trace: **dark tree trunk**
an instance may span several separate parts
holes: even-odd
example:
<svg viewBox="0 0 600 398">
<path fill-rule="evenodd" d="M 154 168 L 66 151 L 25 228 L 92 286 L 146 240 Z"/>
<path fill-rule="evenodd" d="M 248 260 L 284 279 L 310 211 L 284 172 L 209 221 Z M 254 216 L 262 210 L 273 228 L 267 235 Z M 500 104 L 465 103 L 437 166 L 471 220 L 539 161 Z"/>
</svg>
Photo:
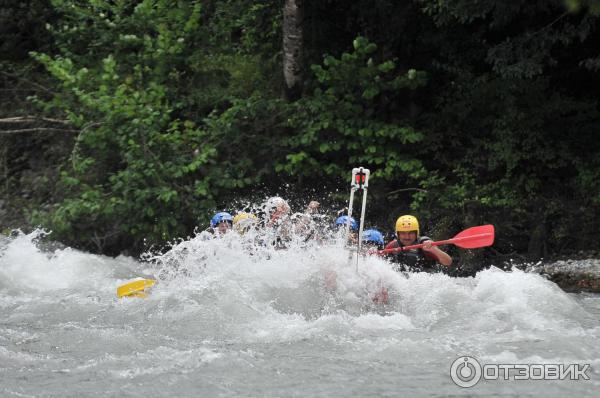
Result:
<svg viewBox="0 0 600 398">
<path fill-rule="evenodd" d="M 283 92 L 284 98 L 290 101 L 299 98 L 302 92 L 303 72 L 303 29 L 302 25 L 303 21 L 303 0 L 285 0 L 283 11 L 283 60 L 284 88 Z"/>
<path fill-rule="evenodd" d="M 546 247 L 546 241 L 547 231 L 541 217 L 537 219 L 541 221 L 532 230 L 530 234 L 530 239 L 528 245 L 528 251 L 527 255 L 530 260 L 538 260 L 546 256 L 547 252 Z"/>
</svg>

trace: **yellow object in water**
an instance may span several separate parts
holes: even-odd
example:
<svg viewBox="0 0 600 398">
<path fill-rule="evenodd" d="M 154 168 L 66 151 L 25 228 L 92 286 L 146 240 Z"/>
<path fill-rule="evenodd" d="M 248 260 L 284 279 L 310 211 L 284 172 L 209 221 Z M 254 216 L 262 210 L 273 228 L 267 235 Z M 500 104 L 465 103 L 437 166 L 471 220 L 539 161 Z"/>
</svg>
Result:
<svg viewBox="0 0 600 398">
<path fill-rule="evenodd" d="M 140 279 L 133 281 L 117 287 L 117 298 L 128 297 L 138 297 L 143 298 L 147 296 L 146 289 L 153 286 L 156 282 L 156 280 L 148 279 Z"/>
</svg>

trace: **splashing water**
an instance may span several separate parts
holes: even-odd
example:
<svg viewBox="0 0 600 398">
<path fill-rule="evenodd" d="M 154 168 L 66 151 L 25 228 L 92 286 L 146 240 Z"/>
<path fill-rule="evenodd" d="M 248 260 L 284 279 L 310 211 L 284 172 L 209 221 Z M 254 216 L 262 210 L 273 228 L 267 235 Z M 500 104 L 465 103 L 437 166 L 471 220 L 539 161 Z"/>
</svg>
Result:
<svg viewBox="0 0 600 398">
<path fill-rule="evenodd" d="M 202 234 L 178 244 L 165 254 L 151 256 L 143 263 L 127 257 L 110 258 L 88 254 L 69 248 L 43 252 L 36 243 L 41 231 L 0 240 L 0 396 L 224 396 L 467 395 L 521 395 L 530 394 L 591 396 L 600 386 L 600 296 L 568 294 L 538 275 L 516 271 L 485 270 L 473 278 L 453 278 L 440 274 L 402 274 L 394 272 L 386 261 L 372 257 L 349 261 L 348 251 L 339 242 L 320 246 L 296 238 L 285 251 L 251 244 L 256 236 L 231 233 L 217 239 L 206 239 Z M 484 363 L 570 363 L 591 364 L 590 381 L 544 381 L 484 380 L 471 389 L 461 389 L 450 380 L 450 363 L 463 354 L 472 356 Z M 116 299 L 116 286 L 138 276 L 160 278 L 147 299 Z M 388 305 L 375 304 L 372 298 L 384 285 L 389 291 Z"/>
</svg>

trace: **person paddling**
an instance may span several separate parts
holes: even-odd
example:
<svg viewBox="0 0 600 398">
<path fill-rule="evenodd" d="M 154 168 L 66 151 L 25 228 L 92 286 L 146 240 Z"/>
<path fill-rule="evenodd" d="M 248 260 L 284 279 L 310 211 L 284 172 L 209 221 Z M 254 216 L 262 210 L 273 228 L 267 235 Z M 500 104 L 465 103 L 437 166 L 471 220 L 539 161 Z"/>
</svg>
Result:
<svg viewBox="0 0 600 398">
<path fill-rule="evenodd" d="M 292 226 L 290 214 L 291 210 L 287 201 L 280 197 L 271 197 L 264 202 L 262 206 L 262 222 L 263 230 L 266 235 L 264 238 L 264 244 L 269 244 L 276 249 L 285 249 L 288 243 L 291 239 L 292 230 Z"/>
<path fill-rule="evenodd" d="M 236 214 L 233 218 L 233 227 L 235 231 L 241 235 L 243 235 L 252 229 L 257 227 L 258 221 L 257 216 L 252 213 L 241 211 Z"/>
<path fill-rule="evenodd" d="M 346 215 L 342 215 L 337 218 L 334 224 L 334 229 L 339 231 L 344 229 L 349 222 L 350 228 L 349 234 L 347 238 L 350 245 L 353 245 L 357 243 L 358 239 L 357 232 L 358 234 L 359 225 L 357 221 L 353 217 L 349 217 Z"/>
<path fill-rule="evenodd" d="M 421 249 L 413 249 L 405 251 L 401 251 L 388 255 L 391 261 L 398 264 L 401 270 L 435 272 L 439 270 L 437 265 L 438 263 L 448 268 L 452 263 L 452 258 L 438 247 L 431 244 L 432 239 L 426 236 L 420 236 L 419 224 L 417 218 L 411 215 L 403 215 L 396 220 L 396 239 L 388 244 L 384 249 L 390 249 L 417 244 L 425 244 Z"/>
<path fill-rule="evenodd" d="M 233 222 L 233 218 L 231 214 L 227 212 L 220 212 L 215 214 L 212 218 L 210 222 L 211 227 L 215 235 L 220 235 L 224 234 L 229 231 L 232 227 Z"/>
<path fill-rule="evenodd" d="M 365 251 L 379 250 L 383 249 L 384 245 L 384 239 L 383 235 L 379 230 L 372 228 L 373 229 L 368 229 L 363 232 L 363 242 Z"/>
</svg>

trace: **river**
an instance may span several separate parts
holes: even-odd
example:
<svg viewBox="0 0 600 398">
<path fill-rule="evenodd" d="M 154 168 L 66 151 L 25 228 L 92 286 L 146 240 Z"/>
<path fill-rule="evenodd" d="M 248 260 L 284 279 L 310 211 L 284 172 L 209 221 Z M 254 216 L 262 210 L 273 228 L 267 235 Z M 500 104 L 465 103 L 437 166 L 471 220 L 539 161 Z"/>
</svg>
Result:
<svg viewBox="0 0 600 398">
<path fill-rule="evenodd" d="M 439 274 L 402 274 L 392 271 L 387 263 L 377 258 L 350 259 L 341 245 L 314 246 L 294 243 L 289 250 L 258 250 L 249 255 L 245 243 L 231 233 L 223 239 L 203 240 L 199 236 L 176 244 L 169 252 L 140 261 L 127 257 L 110 258 L 69 249 L 42 250 L 38 243 L 40 231 L 6 238 L 0 242 L 0 397 L 105 397 L 168 396 L 190 397 L 235 396 L 277 397 L 351 396 L 596 396 L 600 388 L 600 295 L 565 293 L 553 283 L 536 274 L 519 271 L 505 272 L 494 268 L 480 272 L 473 278 L 452 278 Z M 461 388 L 449 377 L 452 362 L 467 355 L 484 364 L 590 365 L 585 374 L 590 380 L 492 380 L 484 378 L 471 388 Z M 146 298 L 116 298 L 116 287 L 136 277 L 161 278 Z M 371 296 L 383 286 L 390 290 L 387 305 L 374 304 Z M 335 288 L 324 281 L 334 271 Z"/>
</svg>

